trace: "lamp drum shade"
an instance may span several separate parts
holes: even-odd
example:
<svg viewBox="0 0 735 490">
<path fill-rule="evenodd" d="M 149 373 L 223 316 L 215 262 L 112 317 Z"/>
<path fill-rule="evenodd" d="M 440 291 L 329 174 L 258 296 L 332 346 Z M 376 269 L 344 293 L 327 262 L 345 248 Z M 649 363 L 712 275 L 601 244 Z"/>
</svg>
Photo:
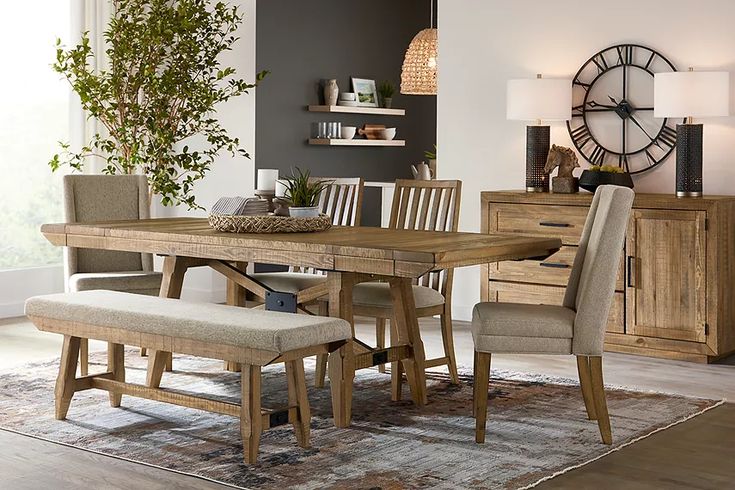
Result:
<svg viewBox="0 0 735 490">
<path fill-rule="evenodd" d="M 667 117 L 706 117 L 729 116 L 730 99 L 729 72 L 705 72 L 689 71 L 685 72 L 656 73 L 654 81 L 654 117 L 662 118 Z"/>
<path fill-rule="evenodd" d="M 539 120 L 546 121 L 563 121 L 571 119 L 572 105 L 572 82 L 568 79 L 553 79 L 538 78 L 534 79 L 524 79 L 508 80 L 507 85 L 507 120 L 534 121 Z"/>
<path fill-rule="evenodd" d="M 420 31 L 412 40 L 406 52 L 402 67 L 400 93 L 406 95 L 437 95 L 437 89 L 438 32 L 436 28 L 428 28 Z"/>
</svg>

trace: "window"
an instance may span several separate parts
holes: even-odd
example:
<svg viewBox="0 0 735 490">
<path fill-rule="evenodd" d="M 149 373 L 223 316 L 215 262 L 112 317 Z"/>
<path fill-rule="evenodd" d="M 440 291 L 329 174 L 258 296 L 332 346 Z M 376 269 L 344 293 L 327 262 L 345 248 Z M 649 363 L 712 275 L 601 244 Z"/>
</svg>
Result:
<svg viewBox="0 0 735 490">
<path fill-rule="evenodd" d="M 59 264 L 61 260 L 61 248 L 50 246 L 39 232 L 41 223 L 61 221 L 63 214 L 61 204 L 61 175 L 52 175 L 47 162 L 58 149 L 57 141 L 69 141 L 69 109 L 70 91 L 67 84 L 51 67 L 55 57 L 55 41 L 57 37 L 68 44 L 71 21 L 70 0 L 48 0 L 39 2 L 9 2 L 3 6 L 3 14 L 0 18 L 0 48 L 2 52 L 3 71 L 0 75 L 0 270 Z"/>
</svg>

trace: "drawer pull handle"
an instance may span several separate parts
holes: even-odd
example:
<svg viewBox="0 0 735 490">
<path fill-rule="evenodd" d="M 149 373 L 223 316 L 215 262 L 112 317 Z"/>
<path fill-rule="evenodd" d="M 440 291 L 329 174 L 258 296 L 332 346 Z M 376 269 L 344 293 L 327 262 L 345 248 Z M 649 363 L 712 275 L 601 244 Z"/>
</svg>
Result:
<svg viewBox="0 0 735 490">
<path fill-rule="evenodd" d="M 634 272 L 633 268 L 634 258 L 633 256 L 627 256 L 627 287 L 631 288 L 635 287 L 632 283 Z"/>
<path fill-rule="evenodd" d="M 556 268 L 564 269 L 571 268 L 569 264 L 560 263 L 556 262 L 541 262 L 539 265 L 543 267 Z"/>
<path fill-rule="evenodd" d="M 541 226 L 552 227 L 566 228 L 572 226 L 568 223 L 547 222 L 539 222 L 540 227 Z"/>
</svg>

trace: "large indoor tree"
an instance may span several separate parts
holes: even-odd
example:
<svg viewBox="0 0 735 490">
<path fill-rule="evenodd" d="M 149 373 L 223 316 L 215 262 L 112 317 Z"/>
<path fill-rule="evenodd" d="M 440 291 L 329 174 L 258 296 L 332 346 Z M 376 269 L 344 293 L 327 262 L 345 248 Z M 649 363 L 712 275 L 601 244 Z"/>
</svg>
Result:
<svg viewBox="0 0 735 490">
<path fill-rule="evenodd" d="M 148 177 L 151 193 L 158 195 L 164 205 L 186 204 L 191 208 L 198 207 L 193 192 L 193 184 L 204 177 L 220 152 L 249 157 L 237 138 L 230 136 L 215 117 L 218 104 L 246 93 L 262 79 L 266 72 L 258 73 L 252 84 L 238 77 L 234 68 L 222 66 L 219 57 L 238 41 L 236 31 L 243 18 L 237 7 L 224 2 L 212 2 L 208 0 L 112 0 L 113 15 L 104 34 L 108 69 L 96 70 L 92 62 L 95 55 L 90 45 L 88 33 L 84 33 L 79 44 L 67 50 L 58 40 L 54 70 L 63 75 L 80 98 L 82 106 L 90 118 L 95 118 L 103 128 L 82 148 L 74 149 L 62 141 L 60 153 L 53 156 L 50 165 L 55 170 L 64 165 L 81 170 L 87 157 L 99 156 L 105 161 L 104 173 L 113 174 L 143 173 Z"/>
</svg>

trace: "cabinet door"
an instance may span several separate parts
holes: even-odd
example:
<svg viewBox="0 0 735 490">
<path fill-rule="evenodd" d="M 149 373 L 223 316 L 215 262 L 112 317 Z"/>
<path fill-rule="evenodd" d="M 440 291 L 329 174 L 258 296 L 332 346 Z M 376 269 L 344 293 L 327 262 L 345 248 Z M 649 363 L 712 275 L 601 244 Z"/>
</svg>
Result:
<svg viewBox="0 0 735 490">
<path fill-rule="evenodd" d="M 705 221 L 706 213 L 702 211 L 634 210 L 627 235 L 626 334 L 701 342 L 706 342 L 706 242 Z"/>
</svg>

